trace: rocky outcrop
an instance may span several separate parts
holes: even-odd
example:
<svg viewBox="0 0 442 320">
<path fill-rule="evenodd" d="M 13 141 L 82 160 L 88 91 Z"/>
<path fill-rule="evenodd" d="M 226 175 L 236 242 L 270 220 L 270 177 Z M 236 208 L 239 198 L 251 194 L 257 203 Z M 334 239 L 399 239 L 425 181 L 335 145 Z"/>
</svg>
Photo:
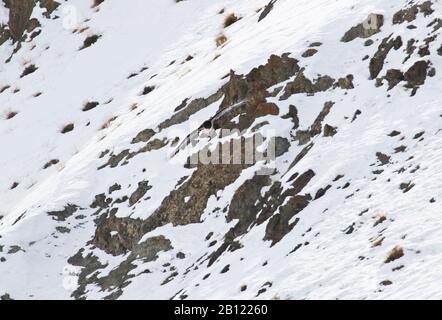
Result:
<svg viewBox="0 0 442 320">
<path fill-rule="evenodd" d="M 278 0 L 270 0 L 270 2 L 268 3 L 260 14 L 259 19 L 258 17 L 258 22 L 259 22 L 265 18 L 272 10 L 274 5 L 277 1 Z"/>
<path fill-rule="evenodd" d="M 23 40 L 21 39 L 25 31 L 28 27 L 30 22 L 30 18 L 35 5 L 34 0 L 30 0 L 12 1 L 10 0 L 5 3 L 7 8 L 9 8 L 9 29 L 12 37 L 15 42 Z"/>
<path fill-rule="evenodd" d="M 152 188 L 148 181 L 142 181 L 138 183 L 138 188 L 132 194 L 129 198 L 129 206 L 132 206 L 136 204 L 146 193 L 146 192 Z"/>
<path fill-rule="evenodd" d="M 44 15 L 46 18 L 50 18 L 52 13 L 59 7 L 60 3 L 56 1 L 52 0 L 39 0 L 40 4 L 40 7 L 46 9 L 46 11 L 44 14 Z"/>
<path fill-rule="evenodd" d="M 227 222 L 238 218 L 238 223 L 227 232 L 224 238 L 224 242 L 210 255 L 208 265 L 211 265 L 227 250 L 233 251 L 242 246 L 236 239 L 243 234 L 254 225 L 259 225 L 268 221 L 265 234 L 264 239 L 271 241 L 273 245 L 280 241 L 283 237 L 293 229 L 297 221 L 289 224 L 290 219 L 304 209 L 308 204 L 311 199 L 310 195 L 301 195 L 299 194 L 315 175 L 312 170 L 308 170 L 292 182 L 289 189 L 283 192 L 280 182 L 272 182 L 268 176 L 262 176 L 256 175 L 251 179 L 246 181 L 236 192 L 229 206 L 229 210 L 227 216 Z M 270 186 L 269 190 L 262 196 L 261 191 L 264 186 Z"/>
<path fill-rule="evenodd" d="M 396 86 L 399 83 L 404 80 L 404 75 L 400 70 L 396 69 L 388 69 L 385 78 L 387 80 L 388 84 L 388 90 L 390 90 Z"/>
<path fill-rule="evenodd" d="M 425 17 L 426 16 L 431 15 L 434 11 L 432 8 L 432 2 L 430 1 L 426 1 L 421 4 L 416 4 L 411 6 L 411 7 L 404 9 L 402 9 L 395 13 L 393 17 L 393 24 L 400 24 L 406 22 L 411 22 L 415 20 L 419 12 L 423 13 Z"/>
<path fill-rule="evenodd" d="M 35 18 L 30 19 L 37 1 L 40 7 L 46 9 L 43 15 L 47 18 L 50 18 L 52 13 L 61 4 L 56 1 L 52 0 L 3 0 L 5 7 L 9 9 L 9 14 L 8 25 L 0 26 L 0 45 L 1 45 L 8 40 L 11 39 L 15 42 L 20 42 L 26 39 L 25 34 L 26 32 L 31 33 L 31 39 L 40 33 L 38 32 L 32 32 L 40 26 L 40 22 Z"/>
<path fill-rule="evenodd" d="M 133 144 L 141 142 L 147 142 L 155 135 L 155 131 L 149 128 L 144 130 L 143 130 L 136 135 L 133 139 L 131 143 Z"/>
<path fill-rule="evenodd" d="M 394 39 L 390 36 L 383 40 L 379 46 L 377 51 L 374 55 L 370 62 L 369 67 L 370 75 L 371 79 L 375 79 L 379 74 L 383 68 L 385 59 L 392 48 L 393 49 L 398 50 L 402 45 L 402 40 L 400 36 L 398 36 Z"/>
<path fill-rule="evenodd" d="M 100 217 L 97 222 L 97 226 L 92 243 L 97 247 L 112 255 L 120 255 L 134 248 L 144 233 L 142 232 L 143 222 L 141 219 L 121 218 L 116 217 L 117 210 L 113 209 L 109 213 L 107 212 Z"/>
<path fill-rule="evenodd" d="M 219 109 L 222 110 L 241 101 L 245 100 L 251 111 L 260 104 L 265 102 L 265 98 L 271 95 L 267 90 L 270 87 L 279 83 L 287 80 L 294 75 L 300 70 L 297 60 L 288 56 L 290 55 L 286 53 L 281 56 L 271 55 L 266 64 L 253 69 L 245 76 L 237 75 L 231 70 L 229 82 L 223 86 L 222 91 L 224 94 L 224 98 Z"/>
<path fill-rule="evenodd" d="M 322 123 L 325 118 L 329 113 L 334 104 L 334 102 L 330 101 L 325 103 L 323 108 L 309 128 L 305 130 L 298 130 L 296 133 L 295 138 L 299 143 L 301 145 L 307 144 L 314 137 L 318 135 L 322 132 Z"/>
<path fill-rule="evenodd" d="M 404 80 L 407 81 L 406 87 L 411 88 L 412 90 L 412 95 L 414 95 L 419 87 L 420 85 L 424 84 L 427 76 L 427 72 L 429 67 L 429 62 L 427 61 L 418 61 L 412 65 L 404 74 Z"/>
<path fill-rule="evenodd" d="M 294 94 L 305 93 L 309 95 L 313 95 L 318 92 L 322 92 L 327 90 L 331 88 L 336 80 L 326 75 L 318 77 L 317 79 L 313 81 L 307 78 L 304 73 L 302 69 L 297 75 L 293 81 L 288 83 L 285 88 L 283 94 L 280 98 L 280 100 L 285 100 L 289 97 Z"/>
<path fill-rule="evenodd" d="M 102 264 L 97 257 L 90 253 L 84 256 L 84 249 L 80 249 L 77 253 L 68 259 L 68 263 L 76 266 L 83 267 L 78 277 L 78 288 L 72 293 L 72 297 L 76 299 L 83 299 L 87 286 L 92 284 L 100 287 L 104 291 L 108 291 L 109 295 L 104 299 L 116 299 L 123 293 L 122 289 L 127 286 L 135 275 L 128 273 L 137 267 L 133 262 L 137 259 L 140 259 L 144 262 L 154 261 L 158 258 L 158 254 L 162 251 L 168 251 L 172 249 L 171 241 L 163 236 L 151 237 L 140 243 L 135 245 L 132 251 L 125 260 L 103 277 L 99 277 L 97 271 L 108 266 Z"/>
<path fill-rule="evenodd" d="M 379 32 L 384 23 L 384 19 L 383 15 L 379 14 L 375 14 L 371 13 L 365 21 L 353 27 L 345 33 L 341 40 L 343 42 L 349 42 L 357 38 L 367 38 Z"/>
<path fill-rule="evenodd" d="M 223 91 L 219 90 L 213 94 L 206 98 L 200 98 L 193 100 L 188 104 L 184 107 L 180 106 L 180 107 L 176 109 L 177 111 L 173 116 L 168 119 L 164 121 L 158 126 L 160 130 L 162 130 L 177 124 L 183 123 L 189 119 L 191 115 L 201 110 L 215 102 L 219 100 L 223 95 Z"/>
<path fill-rule="evenodd" d="M 58 211 L 47 212 L 48 215 L 53 217 L 54 220 L 59 221 L 64 221 L 74 214 L 79 208 L 78 206 L 71 204 L 67 204 L 69 205 L 65 206 L 64 210 Z"/>
</svg>

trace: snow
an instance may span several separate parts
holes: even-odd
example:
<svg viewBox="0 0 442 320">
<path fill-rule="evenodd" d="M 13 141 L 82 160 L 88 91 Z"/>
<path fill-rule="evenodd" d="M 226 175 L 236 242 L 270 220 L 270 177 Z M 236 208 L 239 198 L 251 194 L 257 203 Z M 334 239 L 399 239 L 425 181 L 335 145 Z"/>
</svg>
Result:
<svg viewBox="0 0 442 320">
<path fill-rule="evenodd" d="M 384 14 L 386 23 L 372 39 L 379 41 L 393 32 L 403 37 L 404 45 L 399 51 L 391 50 L 381 75 L 389 68 L 407 69 L 420 59 L 416 53 L 402 66 L 404 46 L 409 38 L 424 39 L 428 32 L 426 25 L 442 11 L 442 3 L 434 2 L 435 15 L 425 18 L 420 13 L 412 31 L 404 24 L 393 27 L 390 22 L 394 13 L 405 6 L 407 1 L 317 0 L 279 0 L 269 15 L 259 23 L 257 10 L 267 4 L 267 0 L 166 1 L 132 0 L 129 6 L 125 1 L 105 0 L 96 11 L 87 2 L 71 0 L 55 11 L 62 19 L 44 19 L 40 10 L 33 13 L 42 24 L 42 33 L 12 56 L 11 62 L 0 64 L 0 87 L 10 85 L 0 96 L 0 217 L 0 256 L 7 260 L 0 263 L 0 296 L 7 291 L 13 298 L 69 299 L 76 286 L 80 270 L 66 261 L 81 248 L 94 253 L 106 267 L 98 272 L 104 277 L 128 256 L 112 256 L 86 245 L 95 233 L 94 210 L 88 208 L 96 196 L 118 181 L 123 189 L 111 194 L 115 199 L 134 192 L 139 181 L 147 180 L 152 187 L 134 207 L 118 204 L 118 217 L 148 218 L 183 177 L 191 175 L 194 169 L 184 169 L 182 162 L 168 160 L 173 146 L 138 155 L 122 166 L 97 170 L 109 157 L 98 158 L 105 149 L 116 154 L 126 149 L 137 152 L 143 145 L 131 144 L 132 137 L 145 128 L 157 128 L 183 100 L 209 96 L 227 81 L 221 79 L 232 69 L 241 74 L 266 61 L 270 55 L 288 52 L 300 61 L 307 77 L 316 78 L 319 73 L 336 78 L 354 74 L 355 89 L 346 91 L 338 89 L 309 96 L 299 93 L 282 102 L 278 97 L 267 99 L 279 106 L 281 115 L 287 114 L 289 105 L 296 105 L 302 131 L 308 129 L 327 101 L 336 102 L 324 123 L 339 127 L 334 137 L 313 137 L 314 147 L 295 167 L 288 169 L 294 158 L 305 146 L 292 142 L 288 152 L 276 160 L 277 174 L 271 178 L 287 187 L 291 175 L 313 169 L 315 176 L 302 192 L 314 196 L 319 189 L 332 184 L 325 197 L 313 201 L 295 217 L 300 219 L 295 228 L 274 246 L 263 240 L 266 223 L 253 227 L 240 237 L 242 248 L 224 253 L 210 268 L 204 259 L 221 245 L 225 234 L 237 221 L 227 223 L 222 209 L 228 206 L 236 190 L 259 170 L 260 163 L 245 170 L 236 181 L 209 199 L 200 223 L 181 226 L 165 225 L 146 234 L 140 241 L 162 234 L 170 240 L 174 249 L 159 253 L 157 260 L 149 262 L 137 261 L 130 284 L 124 288 L 121 299 L 169 299 L 183 288 L 189 299 L 270 299 L 276 297 L 283 299 L 441 299 L 440 281 L 442 270 L 442 216 L 441 97 L 440 88 L 442 61 L 435 53 L 442 43 L 440 36 L 430 47 L 432 62 L 437 71 L 436 76 L 427 80 L 414 97 L 400 84 L 388 93 L 386 87 L 376 88 L 368 73 L 369 60 L 361 61 L 365 55 L 373 55 L 379 45 L 364 46 L 365 38 L 346 43 L 338 41 L 349 28 L 364 20 L 372 12 Z M 190 116 L 189 120 L 158 133 L 154 138 L 184 136 L 218 111 L 220 100 Z M 275 116 L 258 118 L 270 123 L 261 130 L 275 129 L 280 136 L 290 139 L 292 123 Z M 82 208 L 64 222 L 55 221 L 45 213 L 63 209 L 66 204 L 74 204 Z M 221 7 L 240 16 L 240 20 L 223 31 Z M 383 263 L 389 251 L 397 244 L 404 248 L 405 257 L 388 264 Z M 317 54 L 307 59 L 299 58 L 310 42 L 322 41 Z M 95 285 L 88 285 L 86 297 L 100 300 L 109 294 Z M 165 263 L 172 263 L 178 274 L 171 282 L 161 285 L 170 272 L 163 272 Z M 391 165 L 377 167 L 376 151 L 391 155 Z M 10 42 L 0 47 L 0 59 L 6 60 L 14 50 Z M 85 38 L 94 34 L 102 36 L 90 47 L 79 51 Z M 34 63 L 39 70 L 20 79 L 23 68 Z M 224 46 L 216 47 L 214 39 L 222 31 L 228 40 Z M 84 104 L 90 101 L 100 102 L 96 108 L 83 113 Z M 416 185 L 404 194 L 398 185 L 412 181 Z M 388 218 L 383 224 L 372 227 L 379 213 Z M 62 127 L 69 123 L 75 124 L 72 132 L 61 134 Z M 7 21 L 6 9 L 0 6 L 0 24 Z M 139 95 L 145 86 L 156 86 L 149 95 Z M 257 292 L 269 280 L 273 285 L 257 297 Z M 19 245 L 24 251 L 6 254 L 12 245 Z M 371 242 L 381 236 L 385 238 L 381 246 L 373 247 Z M 59 163 L 46 169 L 43 165 L 52 159 L 59 159 Z M 70 233 L 56 233 L 56 226 L 69 227 Z M 342 231 L 353 224 L 357 229 L 349 235 Z M 426 131 L 421 142 L 412 137 L 422 131 Z M 402 132 L 398 137 L 387 137 L 393 129 Z M 401 145 L 407 145 L 405 153 L 393 153 Z M 363 112 L 353 123 L 352 118 L 357 108 Z M 14 118 L 5 120 L 9 111 L 18 112 Z M 383 280 L 393 281 L 392 286 L 380 286 Z M 86 28 L 83 33 L 72 33 L 74 28 Z M 186 259 L 175 258 L 178 252 L 185 253 Z M 230 272 L 219 273 L 229 263 Z M 377 169 L 385 170 L 379 176 L 372 173 Z M 105 128 L 101 127 L 113 117 L 117 117 Z M 201 142 L 191 150 L 197 150 L 206 144 Z M 214 233 L 208 242 L 204 239 L 209 232 Z M 332 183 L 338 174 L 345 177 Z M 297 244 L 305 244 L 291 254 Z M 185 153 L 176 157 L 185 161 Z M 20 184 L 11 190 L 14 181 Z M 192 60 L 183 62 L 191 54 Z"/>
</svg>

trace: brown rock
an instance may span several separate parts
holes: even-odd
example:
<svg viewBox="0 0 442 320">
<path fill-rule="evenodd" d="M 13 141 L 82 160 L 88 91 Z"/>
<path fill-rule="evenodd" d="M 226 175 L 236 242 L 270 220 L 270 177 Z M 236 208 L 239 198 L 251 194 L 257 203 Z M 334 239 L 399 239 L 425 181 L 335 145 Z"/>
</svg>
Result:
<svg viewBox="0 0 442 320">
<path fill-rule="evenodd" d="M 400 36 L 399 36 L 394 39 L 390 36 L 382 40 L 384 41 L 379 45 L 378 50 L 373 57 L 370 62 L 369 68 L 370 74 L 371 79 L 376 79 L 380 72 L 383 68 L 385 59 L 392 48 L 393 49 L 398 50 L 402 45 L 402 40 Z"/>
<path fill-rule="evenodd" d="M 400 70 L 396 69 L 389 69 L 386 74 L 385 78 L 388 82 L 388 90 L 390 90 L 395 87 L 398 83 L 404 80 L 404 75 Z"/>
<path fill-rule="evenodd" d="M 404 256 L 404 252 L 402 248 L 399 246 L 395 246 L 388 254 L 384 262 L 387 263 L 389 263 L 398 259 Z"/>
<path fill-rule="evenodd" d="M 405 72 L 404 76 L 404 80 L 407 81 L 406 87 L 414 89 L 413 90 L 412 94 L 413 96 L 416 92 L 419 86 L 424 84 L 426 79 L 427 73 L 427 71 L 429 67 L 429 63 L 428 61 L 424 61 L 420 60 L 422 61 L 418 61 Z"/>
<path fill-rule="evenodd" d="M 375 14 L 371 13 L 364 22 L 357 25 L 348 30 L 341 39 L 342 42 L 349 42 L 357 38 L 367 38 L 379 32 L 384 23 L 384 19 L 383 15 L 379 14 Z"/>
<path fill-rule="evenodd" d="M 307 49 L 302 55 L 302 57 L 306 58 L 309 57 L 313 56 L 314 55 L 318 52 L 318 50 L 313 48 L 309 48 L 311 49 Z"/>
</svg>

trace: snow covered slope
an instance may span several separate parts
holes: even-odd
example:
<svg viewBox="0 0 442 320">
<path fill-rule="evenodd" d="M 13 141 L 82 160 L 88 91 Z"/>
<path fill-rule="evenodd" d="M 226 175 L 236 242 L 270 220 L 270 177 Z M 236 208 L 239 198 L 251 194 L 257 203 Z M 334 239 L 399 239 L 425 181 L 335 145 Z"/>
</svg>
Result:
<svg viewBox="0 0 442 320">
<path fill-rule="evenodd" d="M 0 5 L 0 297 L 18 299 L 355 299 L 442 298 L 442 95 L 441 90 L 442 50 L 442 5 L 441 1 L 330 0 L 198 0 L 64 1 L 9 1 Z M 240 129 L 244 140 L 264 136 L 264 145 L 274 141 L 277 158 L 271 163 L 186 164 L 187 156 L 242 141 L 238 134 L 201 140 L 170 157 L 187 135 L 220 110 L 225 110 L 216 134 L 225 129 Z M 263 175 L 264 167 L 277 168 Z"/>
</svg>

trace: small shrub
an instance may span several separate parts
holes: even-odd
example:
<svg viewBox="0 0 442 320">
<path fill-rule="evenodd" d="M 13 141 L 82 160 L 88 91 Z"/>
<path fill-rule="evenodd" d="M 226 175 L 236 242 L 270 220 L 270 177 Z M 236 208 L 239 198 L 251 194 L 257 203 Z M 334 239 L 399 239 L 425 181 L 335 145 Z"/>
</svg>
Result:
<svg viewBox="0 0 442 320">
<path fill-rule="evenodd" d="M 374 222 L 373 227 L 375 227 L 380 224 L 384 222 L 385 220 L 386 222 L 386 218 L 385 215 L 379 215 L 376 219 L 375 224 Z"/>
<path fill-rule="evenodd" d="M 389 253 L 387 256 L 386 260 L 385 258 L 385 263 L 389 263 L 402 257 L 403 255 L 404 257 L 404 252 L 402 248 L 399 246 L 395 246 Z"/>
<path fill-rule="evenodd" d="M 218 48 L 219 47 L 223 45 L 227 40 L 227 37 L 223 34 L 221 34 L 217 36 L 215 42 L 216 40 L 216 44 Z"/>
<path fill-rule="evenodd" d="M 104 122 L 100 129 L 101 130 L 103 130 L 109 127 L 112 122 L 118 118 L 115 116 L 113 117 L 112 117 Z"/>
<path fill-rule="evenodd" d="M 224 28 L 226 28 L 230 26 L 236 22 L 238 21 L 238 17 L 233 13 L 227 15 L 224 20 Z"/>
</svg>

